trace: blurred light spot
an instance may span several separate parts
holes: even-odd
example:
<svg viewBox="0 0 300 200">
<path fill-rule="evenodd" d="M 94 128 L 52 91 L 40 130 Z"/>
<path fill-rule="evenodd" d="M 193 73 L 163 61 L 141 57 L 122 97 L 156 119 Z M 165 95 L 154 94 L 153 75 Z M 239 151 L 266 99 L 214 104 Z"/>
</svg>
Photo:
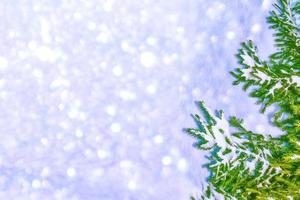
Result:
<svg viewBox="0 0 300 200">
<path fill-rule="evenodd" d="M 151 67 L 155 64 L 156 60 L 156 58 L 154 54 L 152 52 L 146 51 L 147 52 L 142 52 L 140 57 L 140 61 L 143 66 L 147 68 Z"/>
<path fill-rule="evenodd" d="M 41 79 L 43 76 L 43 72 L 41 70 L 37 69 L 36 69 L 34 70 L 33 71 L 33 76 L 39 79 Z"/>
<path fill-rule="evenodd" d="M 115 122 L 116 123 L 112 123 L 110 129 L 111 127 L 112 132 L 117 133 L 121 131 L 121 127 L 119 123 Z"/>
<path fill-rule="evenodd" d="M 220 17 L 223 11 L 224 11 L 226 7 L 225 4 L 219 2 L 215 2 L 213 5 L 206 10 L 206 14 L 209 18 L 214 19 L 218 17 L 219 15 Z"/>
<path fill-rule="evenodd" d="M 154 37 L 151 36 L 147 38 L 146 41 L 148 44 L 153 46 L 157 44 L 157 39 Z"/>
<path fill-rule="evenodd" d="M 44 177 L 48 177 L 50 174 L 50 169 L 48 167 L 44 167 L 41 172 L 41 176 Z"/>
<path fill-rule="evenodd" d="M 106 151 L 102 149 L 98 149 L 97 152 L 97 154 L 98 158 L 103 159 L 107 158 L 109 155 L 110 154 Z"/>
<path fill-rule="evenodd" d="M 34 51 L 37 49 L 37 42 L 33 40 L 29 42 L 28 45 L 29 50 Z"/>
<path fill-rule="evenodd" d="M 170 165 L 172 162 L 172 158 L 169 156 L 164 156 L 162 159 L 163 166 L 164 165 Z"/>
<path fill-rule="evenodd" d="M 105 31 L 103 31 L 99 33 L 96 39 L 98 42 L 103 43 L 107 43 L 110 37 L 109 33 Z"/>
<path fill-rule="evenodd" d="M 210 40 L 214 45 L 217 41 L 217 36 L 213 35 L 210 37 Z"/>
<path fill-rule="evenodd" d="M 266 11 L 264 10 L 269 10 L 269 8 L 270 8 L 272 4 L 272 0 L 263 0 L 262 7 L 263 10 Z"/>
<path fill-rule="evenodd" d="M 8 65 L 8 61 L 7 60 L 5 57 L 0 56 L 0 69 L 1 71 L 6 69 Z"/>
<path fill-rule="evenodd" d="M 162 144 L 164 140 L 162 135 L 156 135 L 154 138 L 154 142 L 157 144 Z"/>
<path fill-rule="evenodd" d="M 99 169 L 95 169 L 93 172 L 93 175 L 98 177 L 103 175 L 104 171 L 102 168 L 97 168 Z"/>
<path fill-rule="evenodd" d="M 75 150 L 74 149 L 76 145 L 76 144 L 72 142 L 68 142 L 68 143 L 64 145 L 63 149 L 68 152 L 73 151 L 71 150 Z"/>
<path fill-rule="evenodd" d="M 82 19 L 82 14 L 78 12 L 75 12 L 73 15 L 74 19 L 78 20 Z"/>
<path fill-rule="evenodd" d="M 131 180 L 128 182 L 128 188 L 131 190 L 135 190 L 137 186 L 135 181 Z"/>
<path fill-rule="evenodd" d="M 156 86 L 152 84 L 150 86 L 149 84 L 146 88 L 147 93 L 151 95 L 155 94 L 156 92 Z"/>
<path fill-rule="evenodd" d="M 48 146 L 49 144 L 49 142 L 47 138 L 41 138 L 40 142 L 45 146 Z"/>
<path fill-rule="evenodd" d="M 34 53 L 36 57 L 42 61 L 49 62 L 55 62 L 58 58 L 58 54 L 55 52 L 56 51 L 46 46 L 40 46 L 42 47 L 37 47 L 37 48 Z"/>
<path fill-rule="evenodd" d="M 113 105 L 108 105 L 106 108 L 106 113 L 111 116 L 115 116 L 116 114 L 116 107 Z"/>
<path fill-rule="evenodd" d="M 89 149 L 85 149 L 84 152 L 85 157 L 90 158 L 94 157 L 93 156 L 93 154 L 92 150 Z"/>
<path fill-rule="evenodd" d="M 260 32 L 261 30 L 261 25 L 257 23 L 255 24 L 251 27 L 251 32 L 255 34 Z"/>
<path fill-rule="evenodd" d="M 229 31 L 228 33 L 227 31 L 226 38 L 229 40 L 233 40 L 234 39 L 236 35 L 233 31 Z"/>
<path fill-rule="evenodd" d="M 35 189 L 39 189 L 41 186 L 41 182 L 39 180 L 35 179 L 32 181 L 32 187 Z"/>
<path fill-rule="evenodd" d="M 5 79 L 0 79 L 0 88 L 3 88 L 5 84 Z"/>
<path fill-rule="evenodd" d="M 179 160 L 177 164 L 178 171 L 179 170 L 183 172 L 186 172 L 188 168 L 188 166 L 186 160 L 183 158 L 179 159 Z"/>
<path fill-rule="evenodd" d="M 107 12 L 111 12 L 112 10 L 113 4 L 114 2 L 110 0 L 105 1 L 103 4 L 102 2 L 103 10 Z"/>
<path fill-rule="evenodd" d="M 128 169 L 132 166 L 132 162 L 129 160 L 122 160 L 120 163 L 120 167 L 123 169 Z"/>
<path fill-rule="evenodd" d="M 134 51 L 134 50 L 130 45 L 128 41 L 125 40 L 121 42 L 121 47 L 124 52 L 133 53 Z"/>
<path fill-rule="evenodd" d="M 75 168 L 71 167 L 67 169 L 67 175 L 70 177 L 74 177 L 76 175 L 76 171 Z"/>
<path fill-rule="evenodd" d="M 187 84 L 188 83 L 190 79 L 189 75 L 186 74 L 182 76 L 181 79 L 183 83 Z"/>
<path fill-rule="evenodd" d="M 50 25 L 48 20 L 44 18 L 40 18 L 41 32 L 41 37 L 43 42 L 46 43 L 50 43 L 51 41 L 51 37 L 49 33 L 50 29 Z"/>
<path fill-rule="evenodd" d="M 118 66 L 113 67 L 112 71 L 115 76 L 121 76 L 122 74 L 122 68 L 121 67 L 117 65 Z"/>
<path fill-rule="evenodd" d="M 81 114 L 80 113 L 77 109 L 77 108 L 74 107 L 73 109 L 72 107 L 68 113 L 68 117 L 72 119 L 79 118 L 77 117 Z"/>
<path fill-rule="evenodd" d="M 127 90 L 123 90 L 121 91 L 120 92 L 120 97 L 125 101 L 131 101 L 136 99 L 136 94 L 131 91 Z"/>
<path fill-rule="evenodd" d="M 88 29 L 92 31 L 96 29 L 96 23 L 94 22 L 89 22 L 88 25 Z"/>
<path fill-rule="evenodd" d="M 82 130 L 78 129 L 75 131 L 75 136 L 78 138 L 82 138 L 83 137 L 83 133 Z"/>
<path fill-rule="evenodd" d="M 50 85 L 50 88 L 53 89 L 60 87 L 69 87 L 70 85 L 70 81 L 66 79 L 62 78 L 58 78 L 54 80 L 53 80 Z"/>
</svg>

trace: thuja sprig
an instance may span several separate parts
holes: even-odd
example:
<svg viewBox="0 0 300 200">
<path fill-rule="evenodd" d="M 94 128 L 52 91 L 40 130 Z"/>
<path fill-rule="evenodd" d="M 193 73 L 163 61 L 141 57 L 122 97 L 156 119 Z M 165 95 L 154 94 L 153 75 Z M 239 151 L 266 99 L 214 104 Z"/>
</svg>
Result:
<svg viewBox="0 0 300 200">
<path fill-rule="evenodd" d="M 187 130 L 189 134 L 196 138 L 195 146 L 200 149 L 209 152 L 207 167 L 211 173 L 205 190 L 201 192 L 199 199 L 296 199 L 300 197 L 300 115 L 300 30 L 299 26 L 300 16 L 300 1 L 278 0 L 266 21 L 274 31 L 275 44 L 277 48 L 275 53 L 271 54 L 267 60 L 262 60 L 259 56 L 257 48 L 252 41 L 244 42 L 238 52 L 237 56 L 240 67 L 229 73 L 235 78 L 234 85 L 241 85 L 245 91 L 250 91 L 250 96 L 257 99 L 257 103 L 261 105 L 261 112 L 265 112 L 268 107 L 274 106 L 275 110 L 271 116 L 271 120 L 274 125 L 282 129 L 283 133 L 280 137 L 274 138 L 270 135 L 250 132 L 243 126 L 243 121 L 234 117 L 224 118 L 222 110 L 213 113 L 206 108 L 203 102 L 198 103 L 201 113 L 193 116 L 198 126 Z"/>
</svg>

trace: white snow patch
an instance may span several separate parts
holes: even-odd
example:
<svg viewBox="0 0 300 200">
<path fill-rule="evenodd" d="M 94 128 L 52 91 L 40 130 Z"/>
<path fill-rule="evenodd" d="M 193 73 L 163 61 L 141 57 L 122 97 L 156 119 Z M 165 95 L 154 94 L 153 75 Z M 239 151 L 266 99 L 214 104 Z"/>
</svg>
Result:
<svg viewBox="0 0 300 200">
<path fill-rule="evenodd" d="M 272 87 L 269 93 L 273 95 L 274 95 L 275 90 L 281 88 L 282 88 L 282 86 L 281 82 L 277 82 L 275 85 L 275 86 Z"/>
<path fill-rule="evenodd" d="M 247 54 L 245 54 L 241 55 L 241 56 L 243 60 L 243 63 L 248 66 L 251 67 L 255 66 L 255 62 L 254 59 Z"/>
<path fill-rule="evenodd" d="M 272 79 L 264 73 L 260 71 L 259 70 L 256 74 L 256 76 L 258 76 L 261 80 L 262 82 L 269 81 Z"/>
<path fill-rule="evenodd" d="M 291 79 L 292 79 L 292 83 L 296 83 L 297 86 L 300 87 L 300 77 L 298 76 L 292 76 Z"/>
</svg>

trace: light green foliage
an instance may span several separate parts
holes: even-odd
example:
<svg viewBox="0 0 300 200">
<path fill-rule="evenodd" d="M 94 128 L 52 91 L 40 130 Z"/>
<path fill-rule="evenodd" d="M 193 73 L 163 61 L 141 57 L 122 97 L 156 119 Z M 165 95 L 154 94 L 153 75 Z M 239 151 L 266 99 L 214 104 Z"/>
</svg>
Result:
<svg viewBox="0 0 300 200">
<path fill-rule="evenodd" d="M 277 138 L 252 132 L 244 128 L 242 121 L 232 116 L 228 121 L 223 116 L 222 110 L 214 114 L 205 107 L 202 101 L 198 104 L 202 115 L 194 115 L 198 127 L 194 129 L 187 129 L 188 133 L 197 139 L 195 146 L 210 153 L 208 167 L 211 173 L 206 191 L 202 192 L 201 199 L 300 199 L 300 193 L 300 95 L 300 30 L 299 26 L 300 12 L 300 1 L 279 0 L 274 6 L 276 10 L 271 12 L 267 20 L 271 27 L 275 32 L 274 36 L 277 49 L 266 61 L 259 58 L 257 49 L 252 41 L 245 42 L 238 52 L 237 57 L 241 67 L 236 69 L 231 73 L 235 79 L 234 85 L 242 85 L 245 91 L 249 90 L 251 96 L 256 98 L 261 106 L 261 112 L 265 112 L 268 107 L 273 105 L 275 110 L 271 117 L 274 125 L 282 129 L 283 135 Z"/>
</svg>

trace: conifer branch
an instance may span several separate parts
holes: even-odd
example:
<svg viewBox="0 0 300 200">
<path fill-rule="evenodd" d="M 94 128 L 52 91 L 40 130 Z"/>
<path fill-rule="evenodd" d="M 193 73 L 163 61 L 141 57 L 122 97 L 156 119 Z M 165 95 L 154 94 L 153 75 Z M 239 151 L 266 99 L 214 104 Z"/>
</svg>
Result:
<svg viewBox="0 0 300 200">
<path fill-rule="evenodd" d="M 283 135 L 277 138 L 248 131 L 243 125 L 243 121 L 233 117 L 225 119 L 222 111 L 218 111 L 214 114 L 206 108 L 203 102 L 199 102 L 199 107 L 202 115 L 193 115 L 198 127 L 187 129 L 188 133 L 197 139 L 195 147 L 209 152 L 207 167 L 211 172 L 206 189 L 201 194 L 199 199 L 298 199 L 300 195 L 300 110 L 300 40 L 299 35 L 300 1 L 278 0 L 274 6 L 275 10 L 271 12 L 267 21 L 275 32 L 274 36 L 277 49 L 266 61 L 259 58 L 257 48 L 252 41 L 243 43 L 237 55 L 240 67 L 231 72 L 235 80 L 233 85 L 243 85 L 243 89 L 250 92 L 250 96 L 255 97 L 261 106 L 261 113 L 265 111 L 271 104 L 277 108 L 272 115 L 272 123 L 283 130 Z"/>
</svg>

